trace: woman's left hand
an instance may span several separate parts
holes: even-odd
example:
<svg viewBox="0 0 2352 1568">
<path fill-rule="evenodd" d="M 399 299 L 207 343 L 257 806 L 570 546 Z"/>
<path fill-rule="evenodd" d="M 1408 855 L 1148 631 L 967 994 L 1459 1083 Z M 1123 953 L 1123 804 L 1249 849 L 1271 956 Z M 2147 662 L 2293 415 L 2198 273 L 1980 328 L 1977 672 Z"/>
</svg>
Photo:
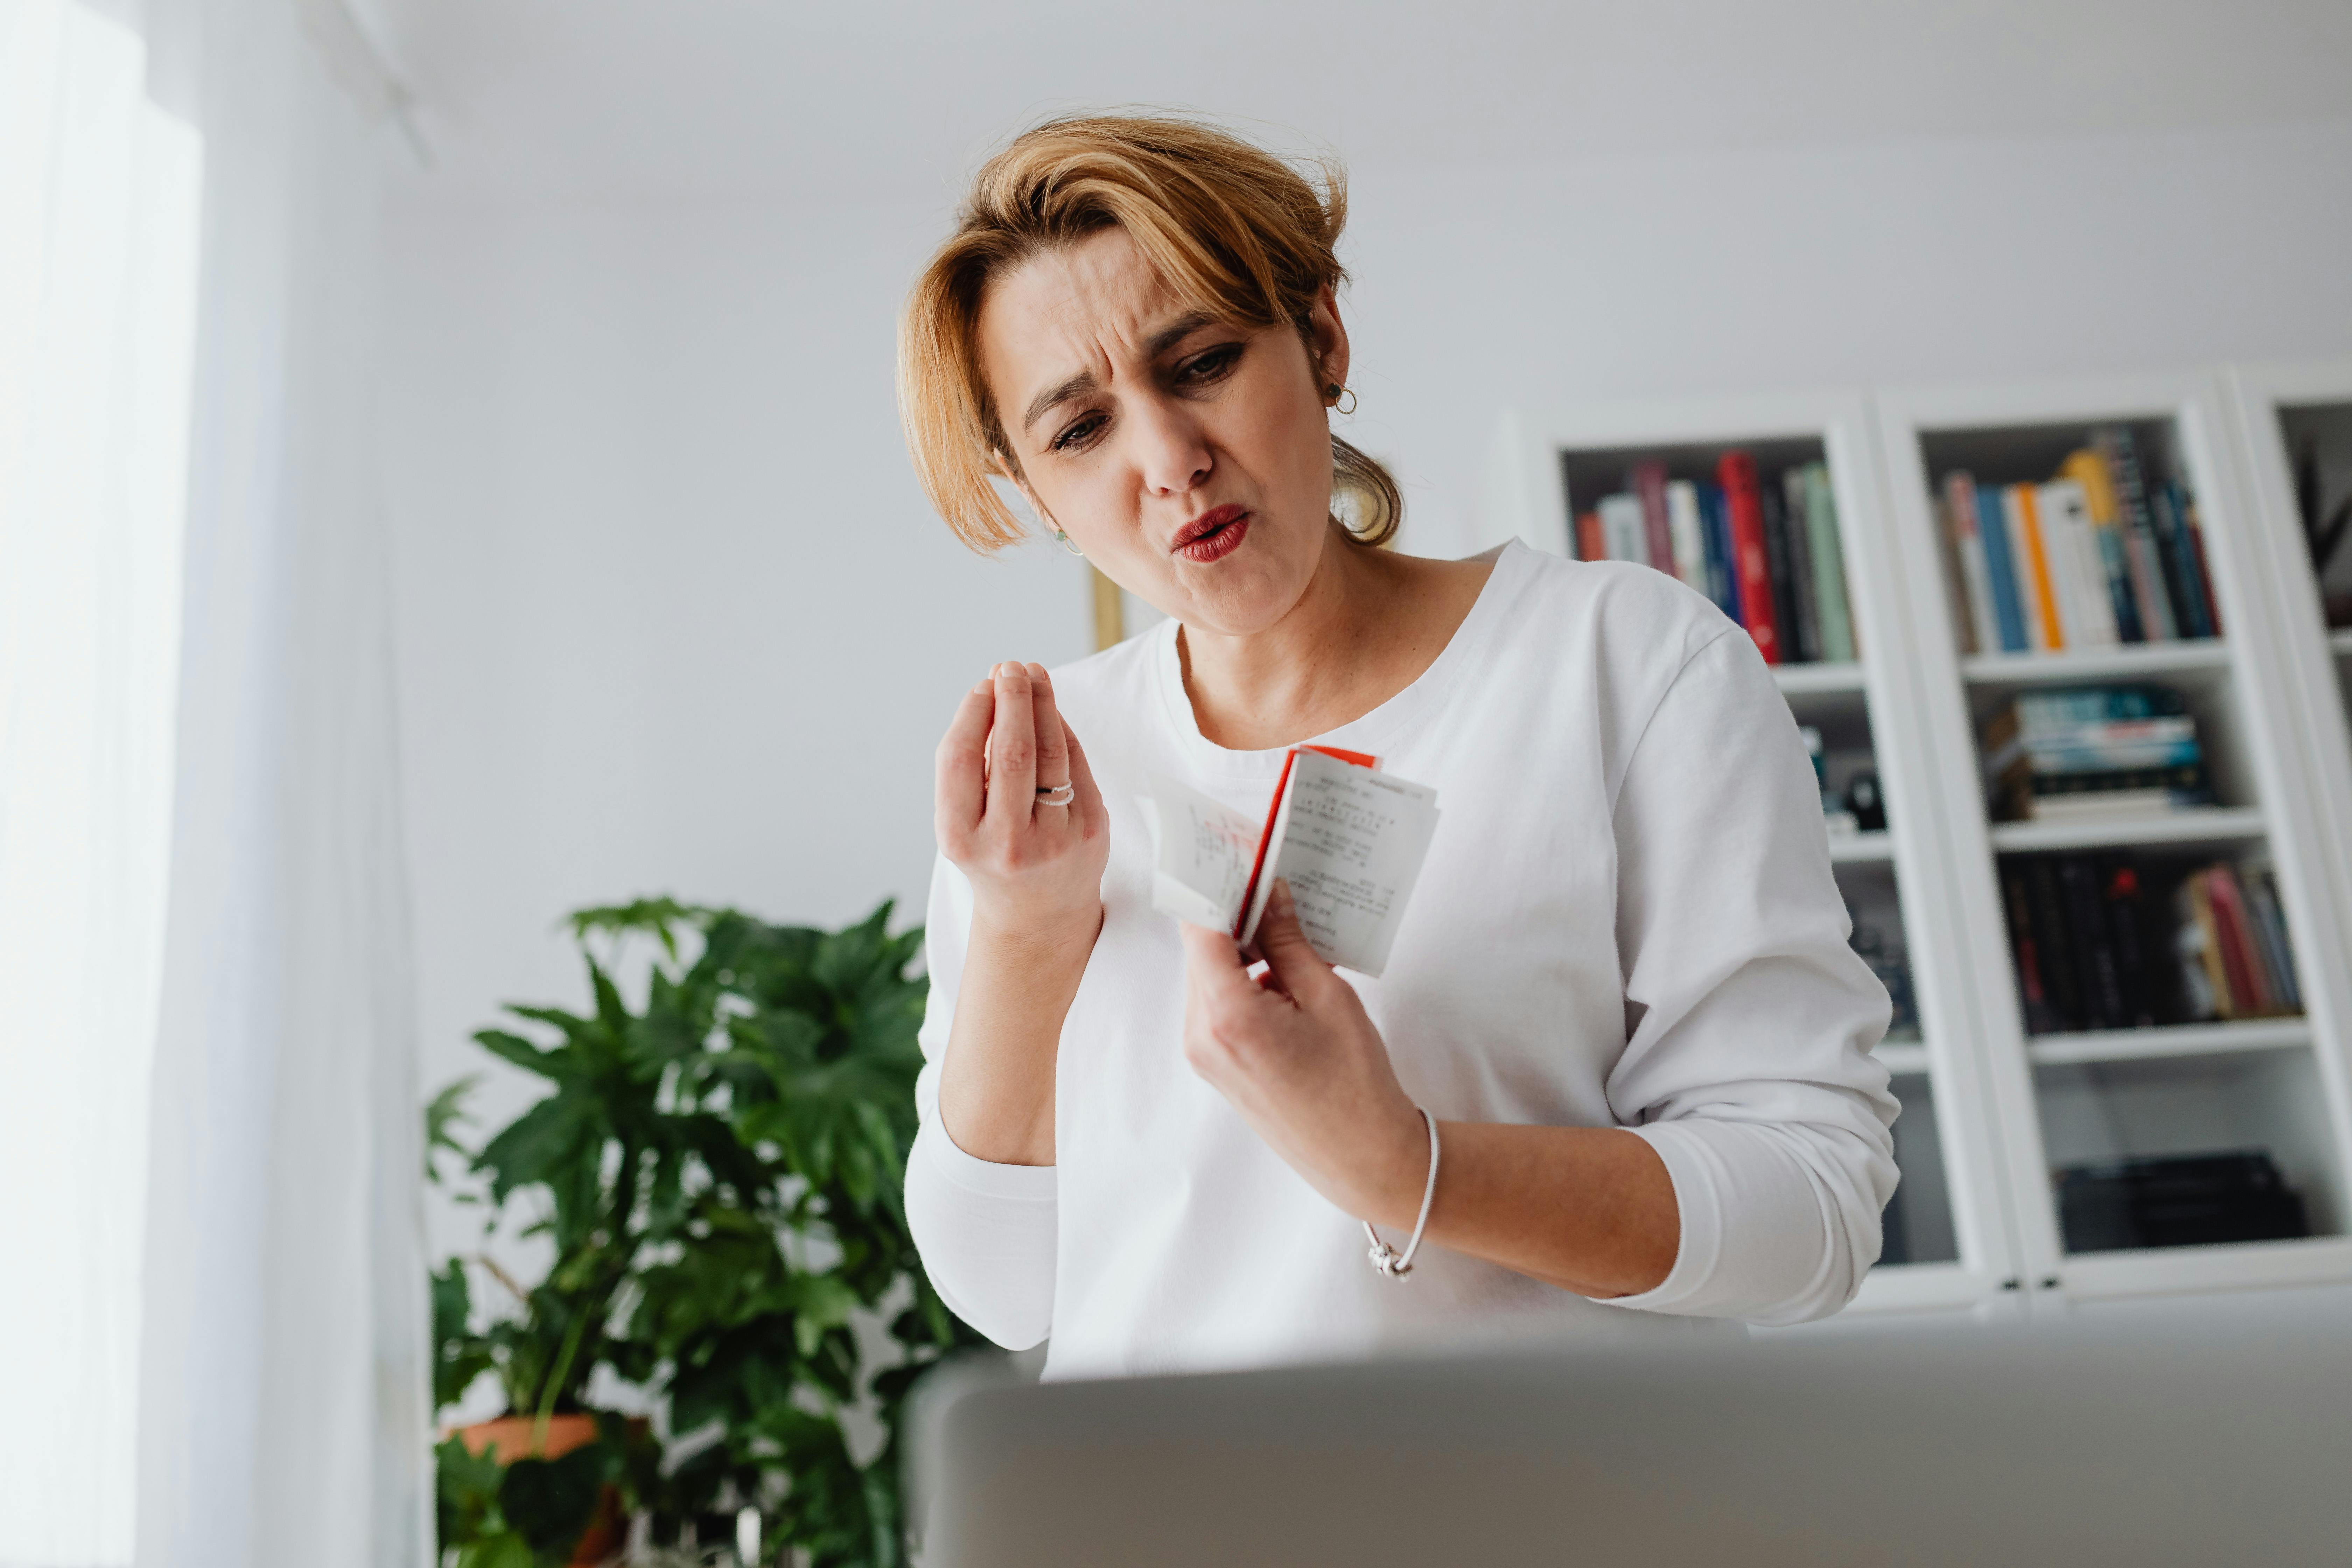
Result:
<svg viewBox="0 0 2352 1568">
<path fill-rule="evenodd" d="M 1260 921 L 1255 945 L 1269 966 L 1265 976 L 1253 980 L 1245 954 L 1225 932 L 1188 924 L 1182 928 L 1188 977 L 1183 1049 L 1192 1069 L 1224 1095 L 1258 1135 L 1335 1205 L 1361 1219 L 1410 1228 L 1417 1215 L 1428 1167 L 1428 1135 L 1422 1117 L 1396 1078 L 1385 1044 L 1352 987 L 1314 951 L 1301 929 L 1287 885 L 1277 880 Z"/>
</svg>

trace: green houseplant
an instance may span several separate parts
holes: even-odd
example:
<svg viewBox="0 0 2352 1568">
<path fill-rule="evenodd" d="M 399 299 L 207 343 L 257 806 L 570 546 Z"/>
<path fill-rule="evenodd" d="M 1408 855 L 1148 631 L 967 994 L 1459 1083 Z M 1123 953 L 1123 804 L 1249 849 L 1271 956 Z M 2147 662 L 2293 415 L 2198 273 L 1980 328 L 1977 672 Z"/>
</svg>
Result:
<svg viewBox="0 0 2352 1568">
<path fill-rule="evenodd" d="M 541 1038 L 494 1027 L 474 1037 L 489 1052 L 548 1082 L 551 1092 L 475 1149 L 457 1139 L 466 1083 L 444 1092 L 426 1113 L 436 1177 L 500 1216 L 521 1211 L 553 1251 L 543 1278 L 524 1287 L 482 1258 L 450 1259 L 434 1279 L 436 1404 L 446 1406 L 488 1372 L 539 1438 L 559 1416 L 594 1417 L 596 1437 L 559 1457 L 480 1455 L 455 1436 L 440 1447 L 442 1542 L 459 1568 L 566 1563 L 604 1496 L 651 1515 L 656 1541 L 676 1542 L 689 1524 L 747 1506 L 761 1511 L 764 1542 L 798 1547 L 816 1564 L 896 1564 L 904 1559 L 900 1419 L 911 1384 L 943 1355 L 981 1342 L 932 1292 L 917 1259 L 902 1207 L 925 983 L 908 975 L 921 933 L 887 933 L 888 904 L 840 932 L 769 924 L 745 913 L 656 899 L 577 912 L 569 921 L 588 972 L 592 1008 L 510 1007 Z M 602 1367 L 665 1415 L 667 1442 L 588 1404 L 589 1381 Z M 599 952 L 636 940 L 654 946 L 642 1006 L 632 1009 Z M 860 1464 L 844 1433 L 844 1415 L 865 1406 L 887 1434 L 880 1452 Z M 855 1323 L 885 1316 L 897 1360 L 865 1355 Z"/>
</svg>

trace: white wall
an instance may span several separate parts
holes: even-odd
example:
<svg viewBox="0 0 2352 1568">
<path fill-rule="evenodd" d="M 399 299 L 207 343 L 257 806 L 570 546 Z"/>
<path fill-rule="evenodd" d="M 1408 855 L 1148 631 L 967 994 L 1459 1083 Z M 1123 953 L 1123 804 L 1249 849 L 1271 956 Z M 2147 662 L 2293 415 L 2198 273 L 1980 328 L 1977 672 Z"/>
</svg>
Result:
<svg viewBox="0 0 2352 1568">
<path fill-rule="evenodd" d="M 872 206 L 478 205 L 436 190 L 430 174 L 408 178 L 394 198 L 384 452 L 399 556 L 401 689 L 427 1084 L 484 1066 L 465 1037 L 504 999 L 572 998 L 581 986 L 552 921 L 572 906 L 656 890 L 740 903 L 775 918 L 845 921 L 891 894 L 917 919 L 927 873 L 929 752 L 957 690 L 996 657 L 1066 659 L 1086 651 L 1088 602 L 1077 565 L 1046 546 L 979 563 L 929 519 L 906 468 L 891 400 L 892 322 L 899 293 L 946 221 L 940 200 Z M 1537 165 L 1359 167 L 1349 259 L 1360 443 L 1397 462 L 1412 508 L 1407 547 L 1439 554 L 1474 547 L 1473 497 L 1497 410 L 1563 397 L 2061 374 L 2352 353 L 2352 121 L 2279 129 L 1702 153 Z"/>
</svg>

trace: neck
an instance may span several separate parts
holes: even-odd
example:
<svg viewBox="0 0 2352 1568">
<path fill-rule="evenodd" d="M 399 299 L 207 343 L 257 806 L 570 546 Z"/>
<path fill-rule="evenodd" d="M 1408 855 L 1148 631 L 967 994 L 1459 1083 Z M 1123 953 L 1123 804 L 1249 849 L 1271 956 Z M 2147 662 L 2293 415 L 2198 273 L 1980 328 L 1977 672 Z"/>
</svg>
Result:
<svg viewBox="0 0 2352 1568">
<path fill-rule="evenodd" d="M 1434 605 L 1423 582 L 1423 569 L 1442 566 L 1359 546 L 1332 527 L 1316 571 L 1297 602 L 1272 626 L 1235 636 L 1186 625 L 1178 640 L 1185 683 L 1198 726 L 1205 738 L 1232 749 L 1258 750 L 1294 744 L 1360 717 L 1416 679 L 1440 652 L 1469 607 Z"/>
</svg>

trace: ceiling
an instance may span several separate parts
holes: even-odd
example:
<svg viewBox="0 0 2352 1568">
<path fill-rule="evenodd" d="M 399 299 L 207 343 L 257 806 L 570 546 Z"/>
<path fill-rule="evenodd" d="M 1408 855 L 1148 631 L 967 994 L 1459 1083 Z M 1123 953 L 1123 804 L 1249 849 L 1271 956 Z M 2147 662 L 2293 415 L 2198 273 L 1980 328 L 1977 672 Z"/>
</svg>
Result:
<svg viewBox="0 0 2352 1568">
<path fill-rule="evenodd" d="M 2327 0 L 1956 0 L 1934 6 L 1887 0 L 1576 0 L 1547 5 L 1464 0 L 1443 5 L 1356 0 L 1347 5 L 1207 0 L 1143 5 L 1097 0 L 875 0 L 817 6 L 771 0 L 348 0 L 415 95 L 437 182 L 454 191 L 648 199 L 753 194 L 826 200 L 939 199 L 994 141 L 1029 121 L 1071 107 L 1134 103 L 1185 107 L 1247 121 L 1280 147 L 1334 146 L 1359 164 L 1410 160 L 1547 160 L 1755 146 L 2159 131 L 2337 119 L 2352 115 L 2352 3 Z"/>
</svg>

